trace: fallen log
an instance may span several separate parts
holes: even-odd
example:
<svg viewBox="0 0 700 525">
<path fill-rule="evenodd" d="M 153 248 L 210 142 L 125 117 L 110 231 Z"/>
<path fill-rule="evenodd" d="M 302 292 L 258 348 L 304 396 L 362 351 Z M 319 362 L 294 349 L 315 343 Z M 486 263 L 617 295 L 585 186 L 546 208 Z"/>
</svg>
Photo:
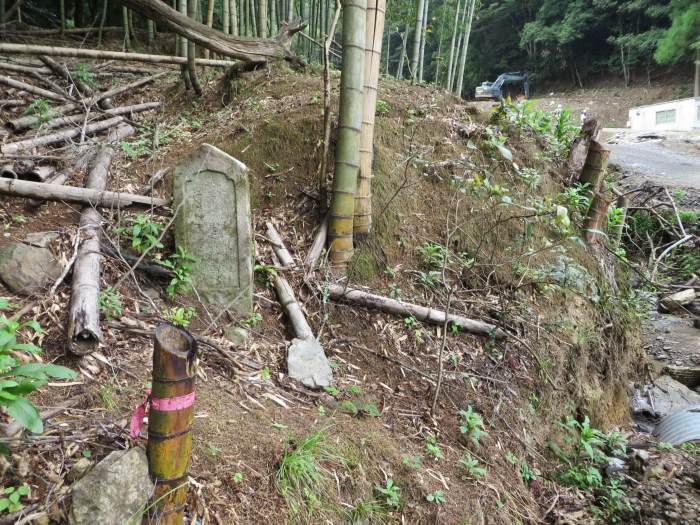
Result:
<svg viewBox="0 0 700 525">
<path fill-rule="evenodd" d="M 163 208 L 168 206 L 169 201 L 165 199 L 154 198 L 126 193 L 92 190 L 92 189 L 33 182 L 10 179 L 0 179 L 0 194 L 28 198 L 67 202 L 112 209 L 124 209 L 132 207 L 149 208 Z"/>
<path fill-rule="evenodd" d="M 53 176 L 45 181 L 43 182 L 55 185 L 62 185 L 66 183 L 69 178 L 67 173 L 55 173 Z M 29 199 L 27 202 L 26 207 L 31 210 L 37 208 L 42 205 L 45 201 L 41 199 Z"/>
<path fill-rule="evenodd" d="M 34 94 L 46 99 L 64 102 L 69 99 L 64 96 L 51 91 L 46 90 L 21 81 L 16 80 L 10 77 L 4 75 L 0 75 L 0 83 L 26 92 Z"/>
<path fill-rule="evenodd" d="M 85 82 L 71 75 L 66 66 L 57 62 L 48 56 L 42 55 L 39 58 L 54 74 L 74 84 L 83 97 L 89 97 L 94 96 L 94 90 Z"/>
<path fill-rule="evenodd" d="M 122 115 L 131 115 L 136 113 L 148 111 L 162 106 L 160 102 L 148 102 L 145 103 L 108 109 L 101 111 L 99 115 L 111 115 L 115 116 Z M 78 114 L 69 116 L 57 118 L 41 126 L 44 128 L 49 129 L 71 124 L 81 124 L 85 119 L 85 114 Z"/>
<path fill-rule="evenodd" d="M 115 249 L 108 245 L 103 243 L 101 246 L 102 251 L 107 255 L 116 259 L 122 260 L 135 270 L 145 273 L 158 278 L 170 279 L 174 276 L 172 271 L 162 266 L 144 261 L 139 257 L 130 255 L 123 253 L 118 253 Z"/>
<path fill-rule="evenodd" d="M 99 102 L 106 99 L 112 98 L 128 91 L 132 91 L 163 77 L 169 72 L 163 72 L 152 76 L 136 80 L 136 81 L 99 93 L 78 103 L 74 103 L 66 104 L 50 110 L 50 117 L 55 118 L 73 111 L 82 110 Z M 31 115 L 8 121 L 5 125 L 16 132 L 31 128 L 40 122 L 40 117 L 35 115 Z"/>
<path fill-rule="evenodd" d="M 323 250 L 325 246 L 328 226 L 327 219 L 324 217 L 314 238 L 314 240 L 305 260 L 305 263 L 309 271 L 313 270 L 316 266 Z"/>
<path fill-rule="evenodd" d="M 4 154 L 9 153 L 15 153 L 22 150 L 30 150 L 39 147 L 63 142 L 79 136 L 84 133 L 86 136 L 106 130 L 119 124 L 124 121 L 123 117 L 118 116 L 108 119 L 99 121 L 89 124 L 84 127 L 76 127 L 67 129 L 54 133 L 40 136 L 15 142 L 3 144 L 0 148 L 0 152 Z"/>
<path fill-rule="evenodd" d="M 8 107 L 6 108 L 17 107 L 22 106 L 26 104 L 26 101 L 19 99 L 0 99 L 0 108 L 3 108 Z"/>
<path fill-rule="evenodd" d="M 132 53 L 103 50 L 88 49 L 52 46 L 0 43 L 0 53 L 15 54 L 53 56 L 72 58 L 104 60 L 116 60 L 163 64 L 187 64 L 186 57 L 137 53 Z M 218 67 L 230 67 L 233 62 L 225 60 L 196 59 L 197 66 Z"/>
<path fill-rule="evenodd" d="M 81 211 L 80 224 L 81 240 L 73 272 L 72 288 L 67 331 L 68 349 L 76 355 L 86 355 L 97 349 L 101 336 L 99 317 L 100 265 L 100 235 L 103 219 L 100 213 L 92 207 L 87 206 Z M 85 188 L 101 192 L 105 190 L 110 167 L 115 155 L 115 149 L 110 145 L 104 145 L 95 156 L 85 184 Z M 122 135 L 135 133 L 134 127 L 129 126 L 129 130 L 118 134 Z"/>
<path fill-rule="evenodd" d="M 0 61 L 0 69 L 19 73 L 28 74 L 33 76 L 37 74 L 42 75 L 47 75 L 51 74 L 51 70 L 47 68 L 26 66 L 22 65 L 5 62 Z"/>
<path fill-rule="evenodd" d="M 291 50 L 291 42 L 294 34 L 304 29 L 305 23 L 289 24 L 285 22 L 280 23 L 280 31 L 275 37 L 250 39 L 229 35 L 211 28 L 190 18 L 167 5 L 159 0 L 117 0 L 120 4 L 153 20 L 162 26 L 198 45 L 222 55 L 248 62 L 258 62 L 263 63 L 271 59 L 282 59 L 297 63 L 303 63 Z"/>
<path fill-rule="evenodd" d="M 153 191 L 156 185 L 164 178 L 168 171 L 168 168 L 162 168 L 155 173 L 155 174 L 151 176 L 147 184 L 141 187 L 138 193 L 142 195 L 150 195 Z"/>
<path fill-rule="evenodd" d="M 346 302 L 380 310 L 389 313 L 405 317 L 412 316 L 419 320 L 433 324 L 444 325 L 446 321 L 465 331 L 479 335 L 493 337 L 499 340 L 508 336 L 504 331 L 492 324 L 467 318 L 457 314 L 447 314 L 443 311 L 374 294 L 350 288 L 337 284 L 328 284 L 328 295 L 333 300 Z"/>
</svg>

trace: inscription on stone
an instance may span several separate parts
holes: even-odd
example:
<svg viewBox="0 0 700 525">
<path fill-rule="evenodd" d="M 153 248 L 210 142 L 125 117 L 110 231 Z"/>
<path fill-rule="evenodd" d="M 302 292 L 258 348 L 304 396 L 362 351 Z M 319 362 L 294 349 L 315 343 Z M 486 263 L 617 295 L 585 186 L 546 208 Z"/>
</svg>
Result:
<svg viewBox="0 0 700 525">
<path fill-rule="evenodd" d="M 192 295 L 207 303 L 215 304 L 244 316 L 250 315 L 253 307 L 253 276 L 254 254 L 248 178 L 246 165 L 210 144 L 203 144 L 189 156 L 179 162 L 174 169 L 173 186 L 173 206 L 176 214 L 175 225 L 176 244 L 186 249 L 188 253 L 196 259 L 192 272 Z"/>
</svg>

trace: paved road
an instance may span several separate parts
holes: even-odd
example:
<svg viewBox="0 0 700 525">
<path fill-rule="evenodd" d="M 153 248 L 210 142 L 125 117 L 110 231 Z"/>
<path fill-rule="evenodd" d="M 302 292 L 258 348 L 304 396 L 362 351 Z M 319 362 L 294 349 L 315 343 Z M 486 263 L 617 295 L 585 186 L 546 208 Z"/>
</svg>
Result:
<svg viewBox="0 0 700 525">
<path fill-rule="evenodd" d="M 685 186 L 700 189 L 700 156 L 680 152 L 669 149 L 657 143 L 645 142 L 638 143 L 606 144 L 612 151 L 610 158 L 610 162 L 630 171 L 640 173 L 656 180 L 662 184 Z"/>
</svg>

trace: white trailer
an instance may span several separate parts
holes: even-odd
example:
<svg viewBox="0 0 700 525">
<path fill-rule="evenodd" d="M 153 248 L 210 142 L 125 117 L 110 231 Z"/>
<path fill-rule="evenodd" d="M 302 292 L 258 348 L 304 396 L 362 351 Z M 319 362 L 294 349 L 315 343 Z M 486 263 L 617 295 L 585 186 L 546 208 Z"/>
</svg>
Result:
<svg viewBox="0 0 700 525">
<path fill-rule="evenodd" d="M 628 127 L 634 130 L 645 131 L 649 130 L 678 131 L 690 131 L 700 129 L 700 97 L 694 97 L 631 108 L 629 112 L 629 118 Z"/>
</svg>

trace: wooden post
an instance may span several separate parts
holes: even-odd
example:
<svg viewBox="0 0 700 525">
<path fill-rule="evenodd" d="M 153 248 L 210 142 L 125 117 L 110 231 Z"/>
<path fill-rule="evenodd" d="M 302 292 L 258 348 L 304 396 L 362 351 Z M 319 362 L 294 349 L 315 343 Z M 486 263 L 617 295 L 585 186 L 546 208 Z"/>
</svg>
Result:
<svg viewBox="0 0 700 525">
<path fill-rule="evenodd" d="M 608 208 L 611 202 L 608 197 L 596 191 L 593 195 L 590 207 L 584 221 L 584 233 L 583 231 L 584 240 L 589 244 L 597 244 L 607 235 L 605 232 L 605 224 Z"/>
<path fill-rule="evenodd" d="M 194 393 L 196 342 L 188 332 L 172 325 L 163 323 L 155 327 L 152 387 L 147 450 L 150 474 L 155 486 L 153 498 L 154 506 L 147 518 L 147 523 L 162 525 L 182 525 L 187 491 L 187 474 L 192 446 L 191 426 L 193 419 L 192 401 Z M 178 409 L 172 407 L 188 405 Z"/>
<path fill-rule="evenodd" d="M 592 140 L 590 144 L 585 163 L 579 179 L 579 183 L 585 184 L 589 185 L 588 191 L 590 196 L 593 196 L 598 190 L 603 179 L 604 174 L 607 169 L 610 150 L 606 148 L 598 141 Z"/>
</svg>

